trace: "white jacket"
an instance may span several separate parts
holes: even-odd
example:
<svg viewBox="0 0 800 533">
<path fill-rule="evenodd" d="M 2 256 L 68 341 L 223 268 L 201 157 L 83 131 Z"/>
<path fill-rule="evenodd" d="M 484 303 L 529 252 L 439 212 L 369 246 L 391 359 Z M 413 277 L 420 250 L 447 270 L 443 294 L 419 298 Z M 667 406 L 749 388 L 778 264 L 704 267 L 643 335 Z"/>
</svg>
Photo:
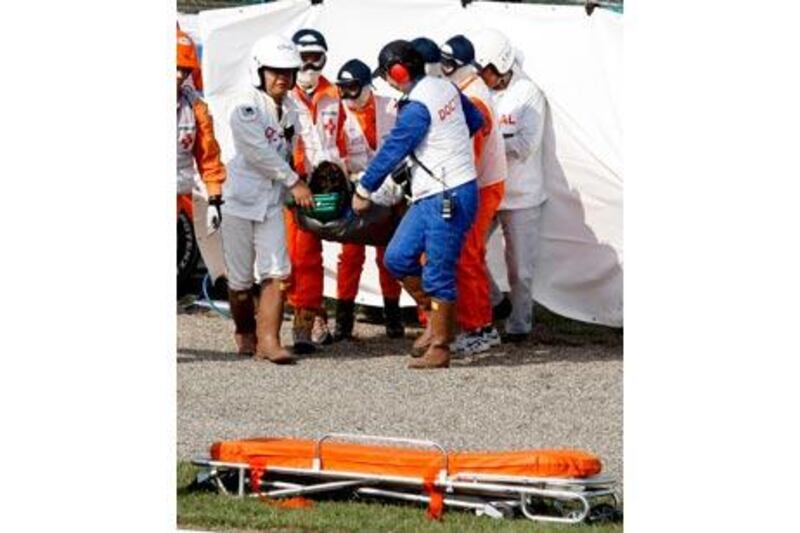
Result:
<svg viewBox="0 0 800 533">
<path fill-rule="evenodd" d="M 286 188 L 294 185 L 299 178 L 289 164 L 292 153 L 292 139 L 285 138 L 285 132 L 290 127 L 297 131 L 297 112 L 291 99 L 284 97 L 282 105 L 282 115 L 279 121 L 276 103 L 262 91 L 253 88 L 237 97 L 230 116 L 230 124 L 235 152 L 227 167 L 228 176 L 223 189 L 223 213 L 255 221 L 264 221 L 269 211 L 283 204 Z"/>
<path fill-rule="evenodd" d="M 412 197 L 416 200 L 443 192 L 442 178 L 446 184 L 446 189 L 451 189 L 475 179 L 477 175 L 474 163 L 472 139 L 470 137 L 461 102 L 461 94 L 454 84 L 447 80 L 426 76 L 415 85 L 408 95 L 408 99 L 424 104 L 431 116 L 431 123 L 426 136 L 414 151 L 416 157 L 436 178 L 432 177 L 414 161 L 412 165 Z"/>
<path fill-rule="evenodd" d="M 520 209 L 538 206 L 548 199 L 544 190 L 543 157 L 542 146 L 546 107 L 546 99 L 538 86 L 520 71 L 516 64 L 511 82 L 505 90 L 494 92 L 496 110 L 500 118 L 500 126 L 504 137 L 505 151 L 507 159 L 508 175 L 505 184 L 505 196 L 499 207 L 500 210 Z"/>
</svg>

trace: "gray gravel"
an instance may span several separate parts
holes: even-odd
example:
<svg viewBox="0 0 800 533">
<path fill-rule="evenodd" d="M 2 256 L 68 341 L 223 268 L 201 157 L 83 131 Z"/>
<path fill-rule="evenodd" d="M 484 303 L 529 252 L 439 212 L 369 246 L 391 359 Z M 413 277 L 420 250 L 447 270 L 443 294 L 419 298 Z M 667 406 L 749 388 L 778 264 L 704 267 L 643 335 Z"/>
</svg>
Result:
<svg viewBox="0 0 800 533">
<path fill-rule="evenodd" d="M 407 329 L 408 339 L 387 340 L 381 326 L 357 323 L 355 333 L 361 339 L 325 347 L 324 351 L 302 359 L 298 365 L 285 367 L 234 355 L 233 322 L 209 313 L 178 314 L 177 396 L 178 404 L 178 456 L 182 459 L 205 453 L 215 440 L 273 435 L 313 438 L 327 432 L 347 432 L 432 439 L 455 449 L 506 449 L 558 447 L 574 447 L 590 451 L 602 457 L 605 471 L 622 482 L 622 346 L 568 346 L 527 344 L 517 347 L 501 346 L 486 354 L 453 362 L 449 371 L 408 371 L 406 351 L 418 329 Z M 283 324 L 284 343 L 290 344 L 289 322 Z"/>
</svg>

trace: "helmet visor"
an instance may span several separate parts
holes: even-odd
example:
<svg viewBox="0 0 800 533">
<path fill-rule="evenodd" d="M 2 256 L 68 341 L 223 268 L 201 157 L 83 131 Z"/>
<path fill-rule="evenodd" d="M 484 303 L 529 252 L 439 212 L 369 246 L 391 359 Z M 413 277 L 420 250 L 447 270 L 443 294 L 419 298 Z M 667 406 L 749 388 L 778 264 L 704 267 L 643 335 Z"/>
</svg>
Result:
<svg viewBox="0 0 800 533">
<path fill-rule="evenodd" d="M 345 82 L 337 82 L 338 91 L 341 99 L 356 99 L 360 96 L 363 89 L 358 81 L 349 81 Z"/>
<path fill-rule="evenodd" d="M 451 55 L 442 52 L 441 59 L 441 66 L 442 72 L 446 75 L 450 75 L 461 66 L 460 62 Z"/>
</svg>

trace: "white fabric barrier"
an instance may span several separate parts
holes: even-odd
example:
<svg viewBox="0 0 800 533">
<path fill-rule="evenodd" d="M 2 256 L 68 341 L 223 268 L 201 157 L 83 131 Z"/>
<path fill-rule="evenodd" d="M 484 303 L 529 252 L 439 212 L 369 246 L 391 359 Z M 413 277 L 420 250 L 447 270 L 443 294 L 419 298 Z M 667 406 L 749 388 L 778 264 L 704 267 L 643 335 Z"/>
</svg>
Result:
<svg viewBox="0 0 800 533">
<path fill-rule="evenodd" d="M 203 62 L 205 93 L 216 119 L 215 123 L 225 162 L 233 155 L 227 119 L 231 94 L 248 83 L 247 66 L 250 48 L 259 37 L 273 32 L 289 36 L 302 27 L 313 27 L 324 33 L 330 49 L 324 75 L 332 80 L 342 63 L 356 57 L 375 68 L 379 49 L 392 39 L 426 36 L 440 43 L 455 34 L 468 33 L 481 27 L 494 27 L 506 33 L 525 57 L 524 69 L 543 90 L 550 104 L 545 136 L 545 184 L 549 199 L 543 211 L 541 246 L 534 285 L 534 299 L 557 313 L 580 320 L 621 327 L 623 321 L 622 268 L 622 175 L 620 102 L 622 69 L 622 16 L 600 9 L 588 18 L 582 7 L 478 2 L 463 8 L 459 0 L 325 0 L 322 5 L 311 6 L 308 0 L 286 0 L 261 5 L 200 12 L 198 30 L 204 47 Z M 370 305 L 383 305 L 373 251 L 368 250 L 357 302 Z M 324 243 L 325 295 L 335 297 L 335 277 L 339 243 Z M 507 288 L 502 257 L 502 243 L 498 231 L 491 240 L 489 264 L 503 288 Z M 403 304 L 413 303 L 404 293 Z M 381 93 L 386 85 L 375 83 Z"/>
</svg>

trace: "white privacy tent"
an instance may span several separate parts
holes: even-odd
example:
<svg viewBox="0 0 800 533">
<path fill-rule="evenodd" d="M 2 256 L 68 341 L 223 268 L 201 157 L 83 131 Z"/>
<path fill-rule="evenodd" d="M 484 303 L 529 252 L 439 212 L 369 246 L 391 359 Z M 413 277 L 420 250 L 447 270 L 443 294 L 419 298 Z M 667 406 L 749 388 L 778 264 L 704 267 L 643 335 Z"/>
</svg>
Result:
<svg viewBox="0 0 800 533">
<path fill-rule="evenodd" d="M 286 0 L 253 6 L 200 12 L 198 30 L 204 49 L 202 63 L 206 96 L 216 119 L 215 124 L 225 160 L 233 155 L 227 123 L 230 96 L 247 83 L 247 59 L 252 44 L 267 33 L 279 33 L 289 37 L 299 28 L 312 27 L 324 33 L 330 49 L 324 73 L 331 80 L 345 60 L 358 58 L 375 68 L 380 47 L 392 39 L 427 36 L 441 43 L 452 35 L 491 26 L 505 32 L 524 56 L 524 69 L 543 90 L 550 104 L 545 129 L 545 184 L 549 199 L 543 211 L 542 234 L 533 298 L 555 312 L 574 319 L 620 327 L 623 321 L 622 230 L 621 82 L 622 74 L 622 16 L 599 9 L 589 18 L 582 7 L 475 2 L 463 7 L 459 0 L 327 0 L 313 7 L 308 0 Z M 369 251 L 357 302 L 372 305 L 383 305 L 373 253 Z M 335 297 L 335 270 L 340 244 L 324 243 L 325 295 Z M 490 242 L 490 269 L 507 289 L 502 261 L 502 239 L 497 231 Z M 413 303 L 404 293 L 404 303 Z"/>
</svg>

